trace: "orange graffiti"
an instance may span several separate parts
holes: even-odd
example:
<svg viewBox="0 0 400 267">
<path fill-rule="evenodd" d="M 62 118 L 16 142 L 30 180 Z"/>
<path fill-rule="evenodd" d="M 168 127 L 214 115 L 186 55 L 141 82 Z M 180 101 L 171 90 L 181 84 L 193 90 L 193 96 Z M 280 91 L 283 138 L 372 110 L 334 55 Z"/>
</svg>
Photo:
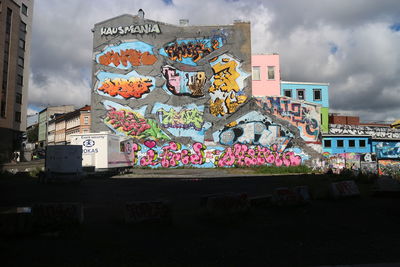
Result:
<svg viewBox="0 0 400 267">
<path fill-rule="evenodd" d="M 103 55 L 99 56 L 99 63 L 107 66 L 113 63 L 117 68 L 121 64 L 126 67 L 128 66 L 128 61 L 132 66 L 149 65 L 153 65 L 157 60 L 156 56 L 153 55 L 148 52 L 143 53 L 134 49 L 128 49 L 126 50 L 121 50 L 119 53 L 112 50 Z"/>
<path fill-rule="evenodd" d="M 144 94 L 150 92 L 150 87 L 153 86 L 152 81 L 146 78 L 139 78 L 133 77 L 129 79 L 116 78 L 112 80 L 107 78 L 98 89 L 98 90 L 110 95 L 111 96 L 115 96 L 119 95 L 127 99 L 132 97 L 139 98 Z"/>
</svg>

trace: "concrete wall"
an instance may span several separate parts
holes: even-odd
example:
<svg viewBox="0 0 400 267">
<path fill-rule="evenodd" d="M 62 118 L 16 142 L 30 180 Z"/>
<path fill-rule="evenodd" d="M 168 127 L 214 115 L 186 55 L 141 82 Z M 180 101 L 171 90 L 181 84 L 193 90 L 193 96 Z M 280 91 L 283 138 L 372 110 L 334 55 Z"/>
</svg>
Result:
<svg viewBox="0 0 400 267">
<path fill-rule="evenodd" d="M 280 58 L 278 54 L 261 54 L 257 55 L 252 55 L 252 68 L 259 67 L 260 71 L 260 79 L 256 81 L 253 77 L 252 84 L 252 88 L 253 96 L 259 97 L 268 96 L 277 96 L 281 95 L 280 88 Z M 268 67 L 274 67 L 274 79 L 268 79 Z"/>
<path fill-rule="evenodd" d="M 128 15 L 124 15 L 96 24 L 93 30 L 94 51 L 93 58 L 92 119 L 91 132 L 109 131 L 135 140 L 133 145 L 127 148 L 132 154 L 138 166 L 163 167 L 188 166 L 203 167 L 214 167 L 268 165 L 285 166 L 298 165 L 320 156 L 317 146 L 321 147 L 320 132 L 320 106 L 296 101 L 281 97 L 269 98 L 252 98 L 251 81 L 251 64 L 250 23 L 236 23 L 232 25 L 206 26 L 176 26 Z"/>
</svg>

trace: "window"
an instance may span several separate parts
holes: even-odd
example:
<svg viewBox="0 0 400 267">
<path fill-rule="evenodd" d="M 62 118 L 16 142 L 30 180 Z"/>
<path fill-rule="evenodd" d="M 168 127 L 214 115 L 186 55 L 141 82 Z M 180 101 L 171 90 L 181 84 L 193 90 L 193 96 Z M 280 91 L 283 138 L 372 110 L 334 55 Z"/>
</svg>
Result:
<svg viewBox="0 0 400 267">
<path fill-rule="evenodd" d="M 324 147 L 329 148 L 331 147 L 331 140 L 324 140 Z"/>
<path fill-rule="evenodd" d="M 89 118 L 90 117 L 86 116 L 84 118 L 84 124 L 89 124 Z"/>
<path fill-rule="evenodd" d="M 284 90 L 284 96 L 289 97 L 291 98 L 292 96 L 292 90 Z"/>
<path fill-rule="evenodd" d="M 313 97 L 314 101 L 321 101 L 322 99 L 321 93 L 321 89 L 313 89 Z"/>
<path fill-rule="evenodd" d="M 21 112 L 16 111 L 15 114 L 15 121 L 17 122 L 21 122 Z"/>
<path fill-rule="evenodd" d="M 366 147 L 366 141 L 364 140 L 359 140 L 359 147 Z"/>
<path fill-rule="evenodd" d="M 297 99 L 300 100 L 304 100 L 305 98 L 305 93 L 304 89 L 297 89 Z"/>
<path fill-rule="evenodd" d="M 19 48 L 20 48 L 24 50 L 25 50 L 25 41 L 23 39 L 19 39 Z"/>
<path fill-rule="evenodd" d="M 20 93 L 16 93 L 16 103 L 21 104 L 22 104 L 22 94 Z"/>
<path fill-rule="evenodd" d="M 349 147 L 355 147 L 355 140 L 349 140 Z"/>
<path fill-rule="evenodd" d="M 3 118 L 7 117 L 4 115 L 6 114 L 5 110 L 6 112 L 6 103 L 5 101 L 1 101 L 0 114 L 1 117 Z"/>
<path fill-rule="evenodd" d="M 344 141 L 342 140 L 337 140 L 337 147 L 341 148 L 344 147 Z"/>
<path fill-rule="evenodd" d="M 18 85 L 22 86 L 23 84 L 23 76 L 21 75 L 17 75 L 17 85 Z"/>
<path fill-rule="evenodd" d="M 275 73 L 274 68 L 276 67 L 272 66 L 268 66 L 268 80 L 274 80 L 275 78 Z"/>
<path fill-rule="evenodd" d="M 23 22 L 21 20 L 20 25 L 20 31 L 25 32 L 26 32 L 26 27 L 27 25 Z"/>
<path fill-rule="evenodd" d="M 83 133 L 89 133 L 89 130 L 87 129 L 83 129 Z"/>
<path fill-rule="evenodd" d="M 21 10 L 22 14 L 24 14 L 26 17 L 28 14 L 28 7 L 24 4 L 22 4 Z"/>
<path fill-rule="evenodd" d="M 254 66 L 252 69 L 252 80 L 261 80 L 260 71 L 260 67 L 258 66 Z"/>
<path fill-rule="evenodd" d="M 23 69 L 24 65 L 24 58 L 22 57 L 18 57 L 18 66 L 22 67 Z"/>
</svg>

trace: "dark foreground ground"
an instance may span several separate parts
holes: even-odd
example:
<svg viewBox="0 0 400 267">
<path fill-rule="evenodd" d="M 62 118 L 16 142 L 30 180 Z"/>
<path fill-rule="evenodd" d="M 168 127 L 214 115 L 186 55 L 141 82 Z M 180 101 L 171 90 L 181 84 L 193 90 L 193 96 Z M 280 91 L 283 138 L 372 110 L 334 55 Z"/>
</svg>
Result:
<svg viewBox="0 0 400 267">
<path fill-rule="evenodd" d="M 310 175 L 205 179 L 185 179 L 93 178 L 83 181 L 80 185 L 64 184 L 39 184 L 36 179 L 25 176 L 0 177 L 0 207 L 13 206 L 27 206 L 39 202 L 83 202 L 86 219 L 81 227 L 44 234 L 10 238 L 0 237 L 0 266 L 306 266 L 400 262 L 400 198 L 375 198 L 369 195 L 370 184 L 359 184 L 362 192 L 362 197 L 342 200 L 330 200 L 327 196 L 328 177 Z M 200 197 L 207 194 L 226 192 L 246 192 L 250 196 L 272 193 L 275 187 L 309 184 L 316 199 L 309 205 L 297 207 L 271 207 L 252 211 L 247 215 L 230 220 L 206 218 L 200 211 Z M 126 225 L 123 219 L 123 207 L 126 201 L 165 199 L 171 200 L 173 210 L 173 223 L 169 225 Z"/>
</svg>

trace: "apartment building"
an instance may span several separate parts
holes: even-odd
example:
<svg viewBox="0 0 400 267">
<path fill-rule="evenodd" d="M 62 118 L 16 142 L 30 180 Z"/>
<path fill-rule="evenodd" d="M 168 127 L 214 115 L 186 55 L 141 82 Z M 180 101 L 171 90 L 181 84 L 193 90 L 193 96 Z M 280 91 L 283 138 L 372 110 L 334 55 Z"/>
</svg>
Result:
<svg viewBox="0 0 400 267">
<path fill-rule="evenodd" d="M 0 161 L 9 161 L 13 151 L 21 150 L 22 135 L 26 128 L 27 100 L 29 73 L 29 61 L 31 41 L 33 6 L 33 0 L 0 0 L 0 80 L 1 84 L 0 103 L 0 135 L 2 138 L 0 145 Z"/>
<path fill-rule="evenodd" d="M 59 115 L 74 111 L 75 107 L 72 105 L 65 105 L 63 106 L 54 106 L 48 107 L 39 112 L 38 120 L 39 122 L 39 131 L 38 138 L 39 146 L 43 148 L 47 145 L 48 133 L 50 132 L 49 125 L 50 120 L 52 120 L 58 117 Z"/>
<path fill-rule="evenodd" d="M 77 133 L 90 133 L 91 117 L 91 106 L 85 106 L 77 110 L 63 114 L 55 114 L 52 120 L 50 120 L 48 125 L 47 144 L 50 145 L 55 145 L 70 144 L 70 135 Z"/>
</svg>

